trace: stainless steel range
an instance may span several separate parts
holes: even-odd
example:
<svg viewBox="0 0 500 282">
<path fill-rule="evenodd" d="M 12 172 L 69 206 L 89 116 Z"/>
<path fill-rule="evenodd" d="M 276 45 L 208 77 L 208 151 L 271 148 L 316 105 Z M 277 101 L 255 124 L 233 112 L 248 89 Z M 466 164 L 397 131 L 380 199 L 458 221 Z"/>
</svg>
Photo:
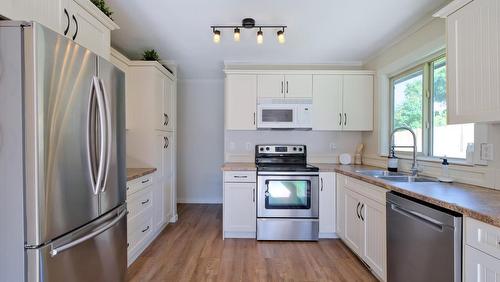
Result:
<svg viewBox="0 0 500 282">
<path fill-rule="evenodd" d="M 319 226 L 319 201 L 318 197 L 319 189 L 319 168 L 307 164 L 307 154 L 305 145 L 257 145 L 255 149 L 255 161 L 257 168 L 257 240 L 290 240 L 311 241 L 318 240 Z"/>
</svg>

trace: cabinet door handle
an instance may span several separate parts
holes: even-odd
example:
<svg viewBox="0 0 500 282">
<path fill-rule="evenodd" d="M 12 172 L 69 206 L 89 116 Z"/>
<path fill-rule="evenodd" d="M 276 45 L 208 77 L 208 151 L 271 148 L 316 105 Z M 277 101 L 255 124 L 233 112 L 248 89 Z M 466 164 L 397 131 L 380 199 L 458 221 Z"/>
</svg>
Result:
<svg viewBox="0 0 500 282">
<path fill-rule="evenodd" d="M 169 146 L 169 140 L 167 136 L 164 137 L 165 142 L 164 147 L 166 150 Z"/>
<path fill-rule="evenodd" d="M 146 201 L 142 201 L 141 204 L 142 205 L 149 203 L 150 200 L 148 198 Z"/>
<path fill-rule="evenodd" d="M 360 212 L 360 217 L 363 222 L 364 220 L 363 213 L 364 203 L 361 205 Z"/>
<path fill-rule="evenodd" d="M 164 124 L 162 125 L 167 126 L 169 122 L 169 118 L 168 114 L 164 113 Z"/>
<path fill-rule="evenodd" d="M 344 126 L 346 126 L 347 122 L 347 115 L 348 114 L 344 113 Z"/>
<path fill-rule="evenodd" d="M 253 116 L 253 124 L 256 125 L 256 114 L 254 111 Z"/>
<path fill-rule="evenodd" d="M 358 219 L 360 219 L 359 208 L 361 203 L 359 202 L 358 202 L 356 210 L 357 215 Z"/>
<path fill-rule="evenodd" d="M 255 188 L 253 188 L 252 193 L 252 197 L 254 203 L 255 201 Z"/>
<path fill-rule="evenodd" d="M 66 8 L 64 8 L 64 13 L 67 19 L 67 26 L 64 31 L 63 34 L 66 36 L 69 30 L 70 24 L 70 18 L 68 12 Z"/>
<path fill-rule="evenodd" d="M 286 92 L 288 95 L 288 88 L 289 90 L 288 86 L 288 84 L 289 86 L 288 81 L 286 81 Z"/>
<path fill-rule="evenodd" d="M 323 191 L 323 186 L 324 188 L 323 182 L 323 178 L 320 178 L 321 184 L 320 192 L 321 191 Z"/>
<path fill-rule="evenodd" d="M 79 27 L 78 22 L 75 16 L 73 15 L 72 14 L 72 19 L 74 20 L 76 27 L 75 33 L 74 34 L 72 38 L 74 40 L 76 39 L 78 32 Z"/>
<path fill-rule="evenodd" d="M 148 225 L 146 228 L 141 231 L 143 233 L 149 230 L 150 226 Z"/>
<path fill-rule="evenodd" d="M 339 113 L 339 126 L 343 125 L 342 124 L 342 113 Z"/>
</svg>

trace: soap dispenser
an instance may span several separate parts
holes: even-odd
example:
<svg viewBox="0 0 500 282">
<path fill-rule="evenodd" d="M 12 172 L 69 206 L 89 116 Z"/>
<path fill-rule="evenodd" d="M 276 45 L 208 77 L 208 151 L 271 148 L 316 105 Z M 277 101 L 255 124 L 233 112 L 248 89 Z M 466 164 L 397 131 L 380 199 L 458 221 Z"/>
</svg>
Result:
<svg viewBox="0 0 500 282">
<path fill-rule="evenodd" d="M 392 148 L 388 157 L 387 166 L 387 170 L 393 172 L 397 172 L 398 168 L 398 159 L 395 155 L 394 148 Z"/>
<path fill-rule="evenodd" d="M 441 166 L 442 168 L 441 176 L 439 177 L 438 178 L 439 181 L 448 183 L 453 182 L 453 179 L 450 177 L 449 172 L 449 164 L 447 159 L 446 156 L 443 159 Z"/>
</svg>

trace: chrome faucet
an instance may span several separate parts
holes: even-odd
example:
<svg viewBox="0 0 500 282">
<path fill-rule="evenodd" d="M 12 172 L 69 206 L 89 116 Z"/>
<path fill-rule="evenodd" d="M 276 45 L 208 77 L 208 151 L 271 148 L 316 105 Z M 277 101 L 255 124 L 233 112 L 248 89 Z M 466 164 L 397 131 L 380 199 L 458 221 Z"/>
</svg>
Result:
<svg viewBox="0 0 500 282">
<path fill-rule="evenodd" d="M 394 150 L 394 148 L 412 148 L 413 150 L 413 161 L 412 166 L 410 170 L 412 175 L 415 176 L 417 175 L 419 170 L 416 158 L 417 148 L 416 135 L 412 129 L 408 127 L 399 127 L 394 129 L 391 133 L 390 138 L 390 146 L 391 150 Z M 394 145 L 394 133 L 402 130 L 406 130 L 408 131 L 412 134 L 413 138 L 413 146 L 398 146 Z"/>
</svg>

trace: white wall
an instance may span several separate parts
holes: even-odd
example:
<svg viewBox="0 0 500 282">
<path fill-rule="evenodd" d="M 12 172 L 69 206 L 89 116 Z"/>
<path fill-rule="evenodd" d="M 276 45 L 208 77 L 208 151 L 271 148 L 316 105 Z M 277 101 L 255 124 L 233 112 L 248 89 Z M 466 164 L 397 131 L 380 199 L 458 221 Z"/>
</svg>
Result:
<svg viewBox="0 0 500 282">
<path fill-rule="evenodd" d="M 254 162 L 254 148 L 256 144 L 307 144 L 308 162 L 312 163 L 319 162 L 338 162 L 338 155 L 342 153 L 347 153 L 354 155 L 356 147 L 362 141 L 360 132 L 321 131 L 303 131 L 297 130 L 291 131 L 269 130 L 259 130 L 255 131 L 226 131 L 225 140 L 225 161 L 241 161 Z"/>
<path fill-rule="evenodd" d="M 224 80 L 178 80 L 178 186 L 177 197 L 179 203 L 222 203 L 222 178 L 221 167 L 223 163 L 224 149 L 224 134 L 223 123 L 224 101 L 223 97 L 224 91 Z"/>
</svg>

